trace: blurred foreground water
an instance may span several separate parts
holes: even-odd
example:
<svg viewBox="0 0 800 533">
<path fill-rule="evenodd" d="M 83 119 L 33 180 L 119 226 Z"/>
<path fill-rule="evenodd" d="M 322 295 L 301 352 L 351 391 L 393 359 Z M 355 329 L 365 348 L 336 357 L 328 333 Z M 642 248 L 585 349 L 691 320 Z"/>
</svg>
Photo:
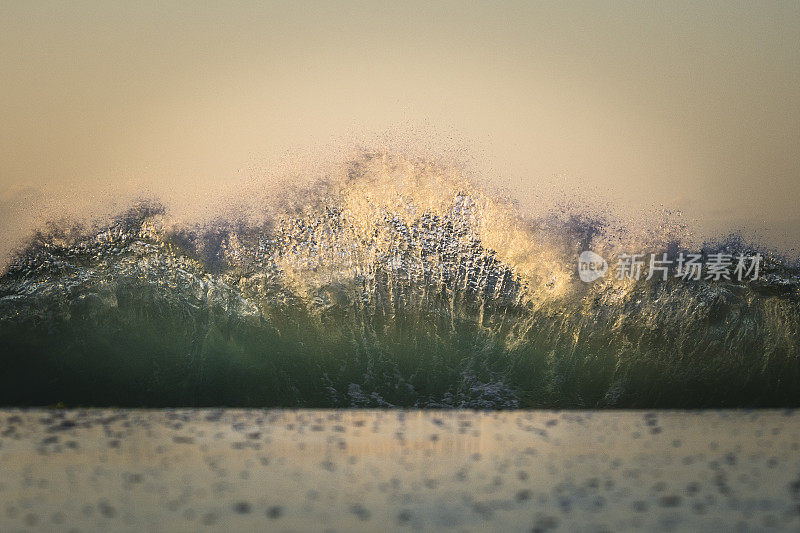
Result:
<svg viewBox="0 0 800 533">
<path fill-rule="evenodd" d="M 483 412 L 460 410 L 120 410 L 0 410 L 0 531 L 383 531 L 430 530 L 471 531 L 720 531 L 797 531 L 800 526 L 800 419 L 794 411 L 513 411 Z"/>
</svg>

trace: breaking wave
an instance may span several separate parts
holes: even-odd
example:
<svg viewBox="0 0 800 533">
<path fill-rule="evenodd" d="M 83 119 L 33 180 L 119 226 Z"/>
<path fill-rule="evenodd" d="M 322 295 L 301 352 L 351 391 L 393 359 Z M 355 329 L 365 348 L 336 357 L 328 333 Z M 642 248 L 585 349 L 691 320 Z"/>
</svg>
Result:
<svg viewBox="0 0 800 533">
<path fill-rule="evenodd" d="M 800 309 L 798 267 L 767 252 L 761 279 L 748 281 L 618 280 L 609 275 L 593 283 L 581 283 L 576 270 L 578 253 L 590 249 L 610 258 L 619 252 L 655 253 L 689 251 L 678 228 L 667 225 L 649 233 L 621 230 L 601 217 L 563 211 L 535 218 L 522 217 L 511 202 L 486 193 L 451 169 L 382 153 L 366 153 L 349 164 L 341 176 L 329 178 L 269 206 L 259 221 L 233 219 L 189 226 L 170 223 L 168 213 L 156 203 L 141 204 L 108 223 L 91 228 L 52 226 L 33 237 L 0 278 L 0 405 L 235 406 L 396 406 L 494 408 L 800 406 Z M 705 245 L 701 253 L 759 251 L 734 237 Z"/>
</svg>

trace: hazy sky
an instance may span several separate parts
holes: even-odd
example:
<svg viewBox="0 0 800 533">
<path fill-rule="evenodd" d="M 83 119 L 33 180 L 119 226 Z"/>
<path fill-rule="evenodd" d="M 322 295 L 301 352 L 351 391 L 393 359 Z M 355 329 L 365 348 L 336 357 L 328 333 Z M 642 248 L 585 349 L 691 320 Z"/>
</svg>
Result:
<svg viewBox="0 0 800 533">
<path fill-rule="evenodd" d="M 7 241 L 13 229 L 39 222 L 35 214 L 60 209 L 59 197 L 74 211 L 89 210 L 99 200 L 91 193 L 102 190 L 130 191 L 145 187 L 167 198 L 231 186 L 244 175 L 268 174 L 271 162 L 291 159 L 294 152 L 348 144 L 353 137 L 376 138 L 387 131 L 413 137 L 418 131 L 425 145 L 464 149 L 482 171 L 516 190 L 523 205 L 534 201 L 526 192 L 544 186 L 558 189 L 583 184 L 625 204 L 681 209 L 715 232 L 745 228 L 763 233 L 769 242 L 800 245 L 800 2 L 331 2 L 78 2 L 0 1 L 0 237 Z"/>
</svg>

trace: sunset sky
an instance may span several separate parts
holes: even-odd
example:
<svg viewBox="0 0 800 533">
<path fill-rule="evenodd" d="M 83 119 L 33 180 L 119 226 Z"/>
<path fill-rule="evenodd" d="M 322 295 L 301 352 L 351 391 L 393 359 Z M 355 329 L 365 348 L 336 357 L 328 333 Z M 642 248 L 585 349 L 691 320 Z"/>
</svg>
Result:
<svg viewBox="0 0 800 533">
<path fill-rule="evenodd" d="M 524 209 L 536 203 L 538 190 L 565 192 L 575 187 L 601 192 L 615 202 L 643 209 L 680 209 L 710 234 L 743 230 L 762 235 L 766 243 L 783 247 L 800 245 L 800 2 L 783 2 L 208 2 L 24 1 L 0 0 L 0 237 L 6 254 L 10 242 L 55 214 L 89 212 L 111 194 L 128 195 L 145 190 L 175 204 L 236 186 L 241 180 L 270 180 L 273 172 L 299 154 L 345 151 L 355 142 L 379 145 L 393 138 L 463 155 L 478 173 L 514 191 Z"/>
</svg>

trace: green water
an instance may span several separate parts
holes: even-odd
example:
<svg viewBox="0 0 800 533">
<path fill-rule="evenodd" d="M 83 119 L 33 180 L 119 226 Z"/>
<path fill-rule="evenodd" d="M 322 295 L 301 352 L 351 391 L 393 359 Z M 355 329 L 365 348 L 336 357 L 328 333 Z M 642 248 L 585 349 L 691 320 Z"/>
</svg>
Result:
<svg viewBox="0 0 800 533">
<path fill-rule="evenodd" d="M 575 261 L 581 249 L 613 250 L 613 240 L 600 221 L 586 218 L 526 220 L 503 203 L 463 183 L 436 175 L 435 169 L 404 164 L 381 177 L 366 162 L 342 182 L 258 223 L 223 220 L 197 227 L 169 226 L 167 212 L 154 205 L 138 206 L 108 223 L 89 228 L 55 227 L 34 237 L 0 280 L 0 405 L 232 406 L 394 406 L 494 408 L 531 407 L 800 407 L 800 308 L 797 268 L 769 259 L 759 281 L 619 281 L 612 277 L 589 284 L 579 281 Z M 645 243 L 652 252 L 683 250 L 681 242 L 669 239 Z M 737 252 L 743 245 L 735 239 L 704 249 Z"/>
</svg>

